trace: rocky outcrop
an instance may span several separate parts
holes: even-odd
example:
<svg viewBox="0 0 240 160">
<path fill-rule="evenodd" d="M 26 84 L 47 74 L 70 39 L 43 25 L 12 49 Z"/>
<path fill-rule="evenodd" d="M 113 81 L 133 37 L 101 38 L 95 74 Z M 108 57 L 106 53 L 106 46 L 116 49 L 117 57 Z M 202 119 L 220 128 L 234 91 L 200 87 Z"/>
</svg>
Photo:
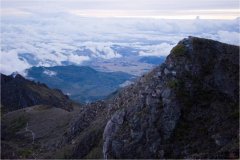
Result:
<svg viewBox="0 0 240 160">
<path fill-rule="evenodd" d="M 1 103 L 2 107 L 1 108 L 3 112 L 7 112 L 31 106 L 42 104 L 65 109 L 69 111 L 72 110 L 73 102 L 65 95 L 59 90 L 57 89 L 52 89 L 48 88 L 45 84 L 37 83 L 33 81 L 28 80 L 18 74 L 15 76 L 7 76 L 3 74 L 1 74 Z"/>
<path fill-rule="evenodd" d="M 60 147 L 61 146 L 62 148 L 57 152 L 61 153 L 65 153 L 59 156 L 53 157 L 58 159 L 67 158 L 79 159 L 80 158 L 90 159 L 95 158 L 93 159 L 101 158 L 103 157 L 102 150 L 102 144 L 103 140 L 102 136 L 104 128 L 107 122 L 107 111 L 106 102 L 104 101 L 99 101 L 94 103 L 83 106 L 85 107 L 80 108 L 80 111 L 75 117 L 69 125 L 68 129 L 62 139 Z"/>
<path fill-rule="evenodd" d="M 193 37 L 190 37 L 181 41 L 172 50 L 165 63 L 142 77 L 134 84 L 129 86 L 119 93 L 109 104 L 108 108 L 110 113 L 114 113 L 108 121 L 103 134 L 103 150 L 104 158 L 204 158 L 235 158 L 239 157 L 238 144 L 239 123 L 238 122 L 239 114 L 238 110 L 239 84 L 238 74 L 239 47 L 226 44 L 210 40 Z"/>
</svg>

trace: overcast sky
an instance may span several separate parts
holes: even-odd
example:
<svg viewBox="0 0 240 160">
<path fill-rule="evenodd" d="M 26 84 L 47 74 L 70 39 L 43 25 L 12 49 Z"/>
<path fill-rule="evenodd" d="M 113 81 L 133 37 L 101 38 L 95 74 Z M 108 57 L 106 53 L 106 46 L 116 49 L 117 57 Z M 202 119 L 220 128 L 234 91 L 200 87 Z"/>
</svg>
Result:
<svg viewBox="0 0 240 160">
<path fill-rule="evenodd" d="M 239 16 L 239 0 L 2 0 L 2 15 L 16 14 L 17 15 L 35 13 L 46 13 L 63 12 L 73 14 L 80 16 L 89 17 L 117 17 L 150 18 L 156 18 L 179 19 L 194 19 L 197 15 L 204 19 L 233 19 Z"/>
</svg>

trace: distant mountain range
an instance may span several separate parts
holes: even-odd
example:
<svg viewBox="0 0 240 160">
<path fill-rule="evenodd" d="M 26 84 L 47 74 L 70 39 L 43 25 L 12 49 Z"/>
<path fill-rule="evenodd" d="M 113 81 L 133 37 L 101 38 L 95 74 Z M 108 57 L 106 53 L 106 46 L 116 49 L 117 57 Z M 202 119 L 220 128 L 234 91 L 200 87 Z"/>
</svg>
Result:
<svg viewBox="0 0 240 160">
<path fill-rule="evenodd" d="M 32 79 L 46 84 L 52 88 L 56 88 L 60 89 L 72 99 L 75 101 L 82 103 L 91 102 L 98 100 L 104 99 L 105 98 L 112 93 L 128 82 L 133 80 L 135 76 L 126 73 L 120 72 L 103 72 L 95 70 L 90 67 L 84 66 L 78 66 L 71 65 L 67 66 L 43 67 L 33 67 L 27 70 L 27 77 Z"/>
</svg>

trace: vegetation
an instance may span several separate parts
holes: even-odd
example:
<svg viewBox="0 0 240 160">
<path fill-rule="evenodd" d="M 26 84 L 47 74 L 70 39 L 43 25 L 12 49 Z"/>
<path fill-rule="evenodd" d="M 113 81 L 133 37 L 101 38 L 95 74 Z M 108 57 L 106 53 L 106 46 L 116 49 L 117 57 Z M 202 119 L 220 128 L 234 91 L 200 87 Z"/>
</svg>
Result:
<svg viewBox="0 0 240 160">
<path fill-rule="evenodd" d="M 9 131 L 14 134 L 21 129 L 26 126 L 28 119 L 26 116 L 23 115 L 19 116 L 20 117 L 14 119 L 10 122 Z"/>
<path fill-rule="evenodd" d="M 178 85 L 178 83 L 179 83 L 177 79 L 173 79 L 175 80 L 168 81 L 167 86 L 172 89 L 177 89 Z"/>
<path fill-rule="evenodd" d="M 186 50 L 186 49 L 184 45 L 183 44 L 179 44 L 172 49 L 172 53 L 177 57 L 180 57 L 186 55 L 184 54 Z"/>
<path fill-rule="evenodd" d="M 30 157 L 33 153 L 32 149 L 26 148 L 27 149 L 23 149 L 18 152 L 18 153 L 20 156 L 20 157 L 25 159 L 26 158 L 30 158 Z"/>
<path fill-rule="evenodd" d="M 88 154 L 89 155 L 87 155 L 83 158 L 90 159 L 103 158 L 102 146 L 103 144 L 103 139 L 101 139 L 97 146 L 92 149 Z"/>
</svg>

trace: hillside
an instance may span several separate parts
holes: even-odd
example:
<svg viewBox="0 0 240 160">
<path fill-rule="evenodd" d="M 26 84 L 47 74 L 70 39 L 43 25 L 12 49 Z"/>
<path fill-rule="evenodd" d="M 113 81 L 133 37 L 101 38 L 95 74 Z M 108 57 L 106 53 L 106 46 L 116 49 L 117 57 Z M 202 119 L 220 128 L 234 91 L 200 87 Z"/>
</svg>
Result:
<svg viewBox="0 0 240 160">
<path fill-rule="evenodd" d="M 97 71 L 89 67 L 83 66 L 77 66 L 69 65 L 71 66 L 66 66 L 44 67 L 33 67 L 28 70 L 28 77 L 45 84 L 52 88 L 56 88 L 61 89 L 64 93 L 69 95 L 69 97 L 77 102 L 81 103 L 92 102 L 97 100 L 101 100 L 105 98 L 113 92 L 120 88 L 121 84 L 122 84 L 126 81 L 131 80 L 135 76 L 121 72 L 103 72 Z"/>
<path fill-rule="evenodd" d="M 37 83 L 34 82 L 26 79 L 20 75 L 18 74 L 15 76 L 7 76 L 3 74 L 1 74 L 1 110 L 4 112 L 14 111 L 15 110 L 31 106 L 36 105 L 42 104 L 54 106 L 56 107 L 65 109 L 70 111 L 72 108 L 73 102 L 65 95 L 59 90 L 57 89 L 52 89 L 48 88 L 45 84 Z"/>
<path fill-rule="evenodd" d="M 1 119 L 1 158 L 8 159 L 24 159 L 29 158 L 33 159 L 38 158 L 51 158 L 53 154 L 59 146 L 62 146 L 61 141 L 67 129 L 69 124 L 78 113 L 82 109 L 78 106 L 74 106 L 71 112 L 65 110 L 61 108 L 57 108 L 52 106 L 46 105 L 37 105 L 17 110 L 3 115 Z"/>
<path fill-rule="evenodd" d="M 67 129 L 69 124 L 81 109 L 81 106 L 73 102 L 59 90 L 48 88 L 45 84 L 37 83 L 26 79 L 19 74 L 8 76 L 1 74 L 1 158 L 11 159 L 28 158 L 34 158 L 41 157 L 50 158 L 52 154 L 61 143 L 62 138 Z"/>
</svg>

